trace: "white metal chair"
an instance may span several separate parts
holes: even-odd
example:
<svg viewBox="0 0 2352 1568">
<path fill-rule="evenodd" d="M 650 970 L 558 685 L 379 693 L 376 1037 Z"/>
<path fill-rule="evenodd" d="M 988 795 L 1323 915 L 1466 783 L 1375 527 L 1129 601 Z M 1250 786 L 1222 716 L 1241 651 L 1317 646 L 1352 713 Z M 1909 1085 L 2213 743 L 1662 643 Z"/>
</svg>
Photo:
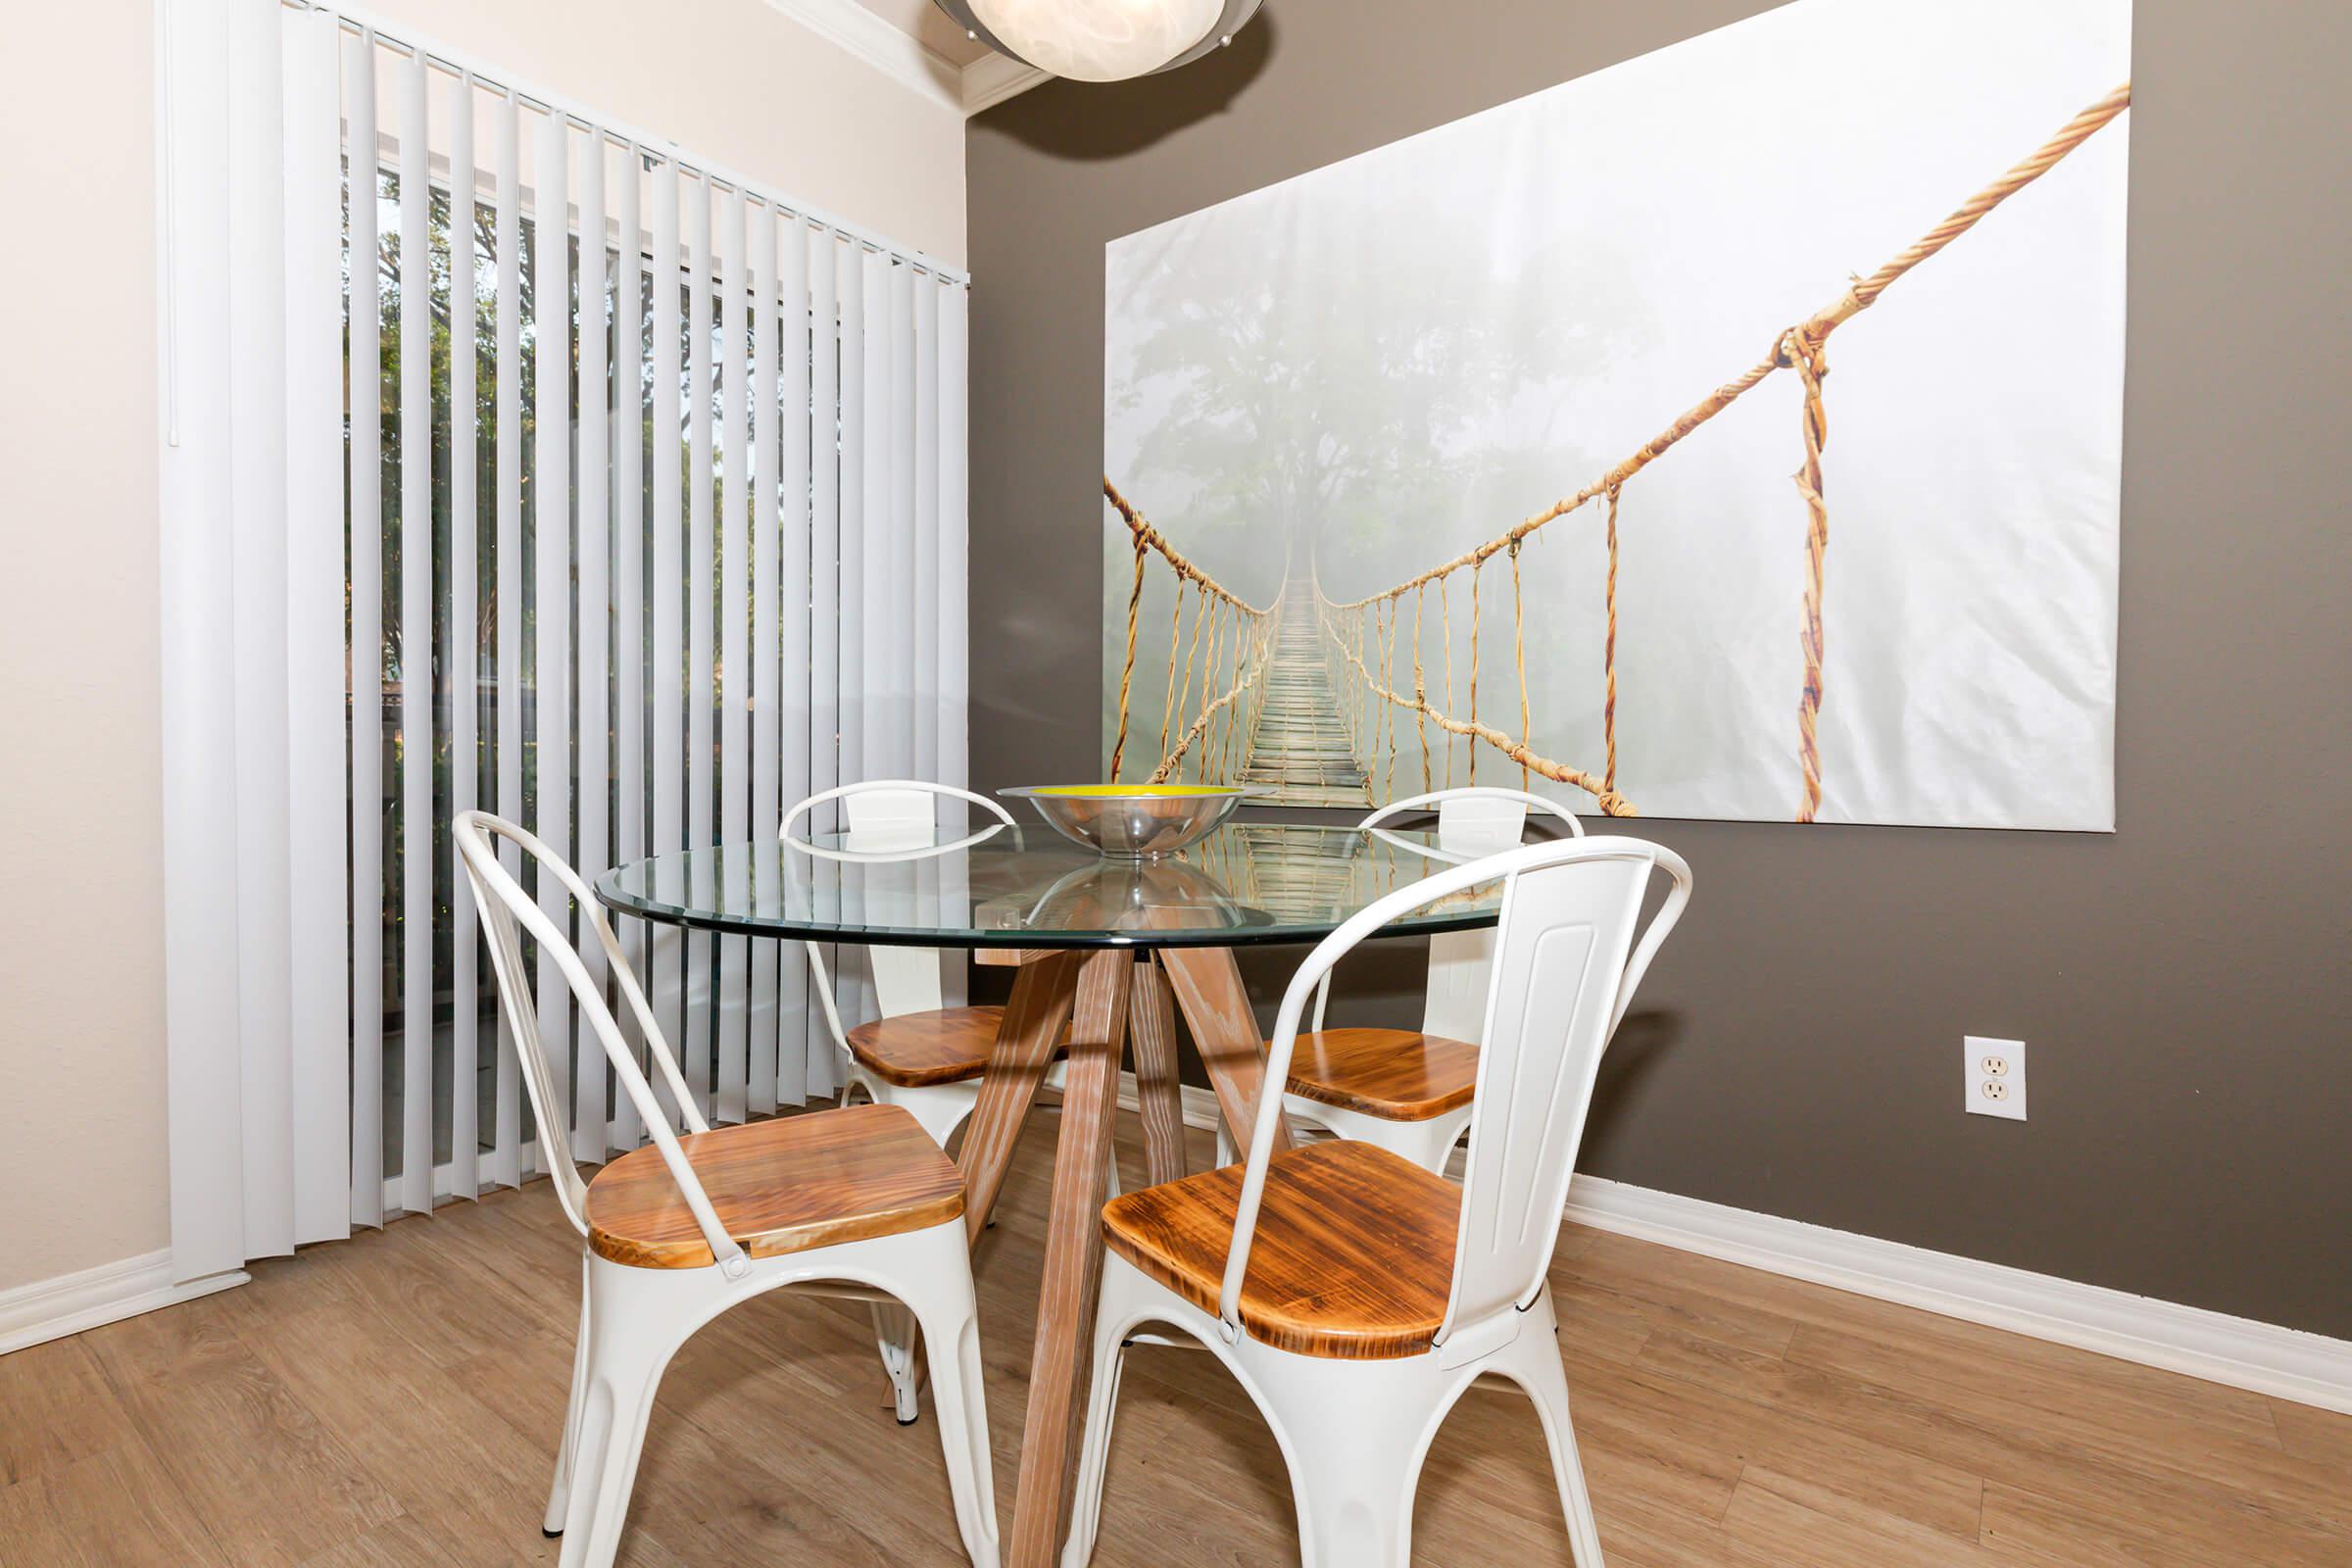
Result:
<svg viewBox="0 0 2352 1568">
<path fill-rule="evenodd" d="M 935 1405 L 960 1538 L 977 1568 L 997 1568 L 999 1550 L 976 1315 L 958 1171 L 906 1111 L 887 1106 L 862 1106 L 710 1130 L 699 1111 L 607 919 L 576 872 L 530 833 L 485 812 L 465 812 L 454 821 L 454 836 L 489 943 L 492 963 L 559 1203 L 584 1239 L 582 1311 L 570 1396 L 544 1529 L 564 1538 L 561 1568 L 605 1568 L 613 1561 L 658 1383 L 673 1352 L 700 1327 L 728 1308 L 780 1287 L 905 1304 L 933 1349 Z M 517 920 L 560 967 L 581 1011 L 654 1141 L 583 1180 L 571 1156 L 519 945 Z M 679 1137 L 572 944 L 499 860 L 493 838 L 514 843 L 564 886 L 592 925 L 688 1137 Z"/>
<path fill-rule="evenodd" d="M 870 946 L 866 952 L 880 1017 L 845 1030 L 827 966 L 816 944 L 805 943 L 816 999 L 846 1067 L 845 1103 L 852 1088 L 876 1103 L 904 1106 L 943 1148 L 977 1105 L 980 1084 L 1004 1009 L 1000 1006 L 944 1006 L 941 961 L 937 949 Z M 779 836 L 790 843 L 794 824 L 824 803 L 841 801 L 852 850 L 878 853 L 930 846 L 935 840 L 937 805 L 945 797 L 977 804 L 1008 828 L 1014 819 L 998 802 L 954 786 L 918 780 L 877 780 L 832 788 L 800 802 L 784 816 Z"/>
<path fill-rule="evenodd" d="M 815 996 L 844 1066 L 843 1104 L 857 1094 L 874 1103 L 903 1107 L 944 1148 L 975 1109 L 991 1050 L 1004 1009 L 999 1005 L 945 1006 L 941 954 L 934 948 L 868 946 L 868 968 L 880 1016 L 845 1030 L 828 968 L 816 944 L 805 942 Z M 956 786 L 921 780 L 873 780 L 836 787 L 807 798 L 784 814 L 778 838 L 794 844 L 793 826 L 821 805 L 839 800 L 848 826 L 839 854 L 864 861 L 869 875 L 897 856 L 912 857 L 938 847 L 937 807 L 944 798 L 979 805 L 1004 828 L 1016 823 L 998 802 Z M 898 1416 L 903 1425 L 916 1421 L 922 1370 L 904 1312 L 878 1305 L 873 1316 L 881 1359 L 894 1387 Z M 1062 1089 L 1065 1064 L 1056 1060 L 1048 1071 L 1046 1087 Z M 1118 1191 L 1114 1158 L 1109 1191 Z"/>
<path fill-rule="evenodd" d="M 1460 1188 L 1372 1144 L 1331 1139 L 1274 1153 L 1278 1100 L 1261 1096 L 1247 1162 L 1131 1193 L 1104 1205 L 1103 1232 L 1108 1249 L 1093 1346 L 1095 1370 L 1064 1568 L 1084 1568 L 1094 1548 L 1123 1344 L 1145 1323 L 1168 1324 L 1198 1340 L 1233 1372 L 1271 1426 L 1289 1467 L 1306 1568 L 1406 1568 L 1416 1478 L 1432 1439 L 1454 1400 L 1482 1373 L 1501 1374 L 1529 1393 L 1545 1431 L 1578 1568 L 1602 1568 L 1597 1531 L 1576 1448 L 1546 1275 L 1599 1060 L 1644 971 L 1689 900 L 1690 871 L 1680 858 L 1653 843 L 1615 837 L 1533 845 L 1441 873 L 1369 906 L 1315 948 L 1286 990 L 1267 1070 L 1287 1071 L 1310 993 L 1343 954 L 1400 914 L 1485 881 L 1503 880 L 1502 914 L 1488 993 L 1466 1181 Z M 1655 866 L 1673 878 L 1662 907 L 1635 946 L 1641 910 Z"/>
<path fill-rule="evenodd" d="M 1495 934 L 1491 929 L 1440 934 L 1431 938 L 1424 1016 L 1420 1032 L 1382 1028 L 1327 1029 L 1328 973 L 1316 991 L 1311 1031 L 1300 1036 L 1283 1105 L 1292 1118 L 1345 1138 L 1376 1144 L 1442 1175 L 1471 1117 L 1479 1035 Z M 1364 831 L 1407 815 L 1436 812 L 1440 850 L 1455 856 L 1488 856 L 1519 846 L 1531 808 L 1565 822 L 1570 837 L 1584 836 L 1578 816 L 1556 802 L 1520 790 L 1469 786 L 1390 803 L 1356 824 Z"/>
</svg>

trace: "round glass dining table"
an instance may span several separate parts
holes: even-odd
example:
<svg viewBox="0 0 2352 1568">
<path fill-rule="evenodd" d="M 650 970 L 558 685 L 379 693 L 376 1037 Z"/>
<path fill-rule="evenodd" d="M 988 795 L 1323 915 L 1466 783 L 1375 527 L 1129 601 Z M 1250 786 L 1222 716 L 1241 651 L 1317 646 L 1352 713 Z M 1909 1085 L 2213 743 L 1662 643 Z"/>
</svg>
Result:
<svg viewBox="0 0 2352 1568">
<path fill-rule="evenodd" d="M 1312 943 L 1371 901 L 1460 859 L 1438 849 L 1435 834 L 1289 824 L 1235 823 L 1176 855 L 1146 862 L 1102 857 L 1042 826 L 992 825 L 970 832 L 834 833 L 779 842 L 737 843 L 677 852 L 616 867 L 598 880 L 598 897 L 614 909 L 655 921 L 743 935 L 974 950 L 1226 948 L 1265 943 Z M 1494 924 L 1497 892 L 1487 886 L 1399 921 L 1394 934 L 1427 933 Z"/>
<path fill-rule="evenodd" d="M 1182 1009 L 1229 1126 L 1247 1138 L 1263 1075 L 1263 1043 L 1233 952 L 1244 945 L 1315 942 L 1369 903 L 1463 858 L 1440 850 L 1434 834 L 1235 821 L 1177 855 L 1146 862 L 1103 858 L 1038 825 L 947 830 L 916 826 L 689 849 L 613 868 L 596 881 L 598 899 L 617 911 L 658 922 L 741 935 L 821 942 L 970 950 L 976 962 L 1013 967 L 1012 988 L 960 1151 L 969 1235 L 978 1236 L 1000 1192 L 1016 1139 L 1057 1052 L 1067 1053 L 1047 1248 L 1008 1561 L 1016 1568 L 1048 1568 L 1056 1560 L 1074 1471 L 1101 1261 L 1099 1221 L 1122 1064 L 1132 1053 L 1150 1180 L 1170 1181 L 1186 1174 L 1173 1015 Z M 1387 935 L 1426 934 L 1494 925 L 1500 890 L 1488 884 L 1430 906 L 1384 929 Z"/>
</svg>

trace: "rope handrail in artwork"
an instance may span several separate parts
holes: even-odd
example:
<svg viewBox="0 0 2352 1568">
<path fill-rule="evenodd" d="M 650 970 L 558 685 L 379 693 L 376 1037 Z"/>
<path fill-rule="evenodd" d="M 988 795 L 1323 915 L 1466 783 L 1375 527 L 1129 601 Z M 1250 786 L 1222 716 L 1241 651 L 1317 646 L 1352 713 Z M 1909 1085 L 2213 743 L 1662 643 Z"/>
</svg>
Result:
<svg viewBox="0 0 2352 1568">
<path fill-rule="evenodd" d="M 1813 821 L 1822 798 L 1817 727 L 1822 687 L 1824 564 L 1828 526 L 1821 459 L 1828 432 L 1821 384 L 1827 373 L 1825 343 L 1836 328 L 1875 303 L 1892 283 L 1975 226 L 1989 212 L 2045 172 L 2130 107 L 2129 80 L 2079 114 L 2027 158 L 1973 195 L 1934 227 L 1868 276 L 1856 279 L 1837 301 L 1778 334 L 1767 357 L 1686 411 L 1651 439 L 1592 483 L 1482 544 L 1388 589 L 1340 605 L 1317 596 L 1316 615 L 1384 712 L 1393 705 L 1473 740 L 1468 766 L 1474 783 L 1479 739 L 1520 763 L 1523 777 L 1536 773 L 1588 790 L 1608 814 L 1632 814 L 1632 808 L 1616 790 L 1617 523 L 1623 488 L 1642 469 L 1750 390 L 1783 369 L 1793 369 L 1802 386 L 1803 464 L 1792 477 L 1807 509 L 1807 574 L 1800 638 L 1805 666 L 1797 718 L 1803 790 L 1796 820 Z M 1605 495 L 1609 504 L 1603 721 L 1606 769 L 1600 778 L 1533 753 L 1518 559 L 1523 542 L 1550 522 Z M 1429 705 L 1421 676 L 1418 631 L 1415 638 L 1415 692 L 1407 698 L 1373 673 L 1362 656 L 1367 612 L 1383 645 L 1384 670 L 1393 656 L 1403 595 L 1415 594 L 1415 624 L 1429 586 L 1438 586 L 1445 615 L 1447 579 L 1466 568 L 1472 576 L 1470 716 L 1459 720 Z M 1522 724 L 1517 741 L 1478 719 L 1479 590 L 1482 568 L 1491 558 L 1506 551 L 1511 559 L 1514 635 Z M 1392 782 L 1395 735 L 1393 718 L 1387 726 Z M 1371 723 L 1374 753 L 1382 731 L 1378 712 Z M 1351 715 L 1350 737 L 1362 738 Z M 1446 654 L 1450 688 L 1450 639 Z"/>
<path fill-rule="evenodd" d="M 1368 669 L 1362 657 L 1360 635 L 1353 647 L 1327 621 L 1343 659 L 1362 676 L 1371 694 L 1391 705 L 1404 708 L 1450 733 L 1490 744 L 1527 770 L 1591 793 L 1605 814 L 1625 817 L 1639 814 L 1625 799 L 1601 781 L 1585 772 L 1535 754 L 1524 742 L 1515 741 L 1494 727 L 1472 720 L 1457 719 L 1435 709 L 1422 698 L 1408 697 L 1390 689 Z"/>
<path fill-rule="evenodd" d="M 1253 606 L 1230 592 L 1171 546 L 1105 475 L 1102 494 L 1126 523 L 1133 541 L 1134 563 L 1117 709 L 1117 733 L 1109 768 L 1111 781 L 1118 781 L 1128 741 L 1141 610 L 1148 564 L 1156 553 L 1176 578 L 1170 621 L 1167 684 L 1163 697 L 1159 761 L 1146 782 L 1165 783 L 1178 772 L 1197 742 L 1201 744 L 1194 771 L 1203 782 L 1221 782 L 1233 768 L 1246 725 L 1253 730 L 1257 714 L 1250 704 L 1266 662 L 1270 629 L 1283 599 L 1267 609 Z M 1187 595 L 1194 600 L 1190 651 L 1182 661 L 1183 686 L 1177 684 Z M 1170 735 L 1189 712 L 1194 714 L 1170 749 Z M 1193 689 L 1196 672 L 1200 675 L 1199 706 L 1195 711 Z M 1213 699 L 1221 662 L 1227 685 Z M 1206 662 L 1201 666 L 1205 627 Z"/>
</svg>

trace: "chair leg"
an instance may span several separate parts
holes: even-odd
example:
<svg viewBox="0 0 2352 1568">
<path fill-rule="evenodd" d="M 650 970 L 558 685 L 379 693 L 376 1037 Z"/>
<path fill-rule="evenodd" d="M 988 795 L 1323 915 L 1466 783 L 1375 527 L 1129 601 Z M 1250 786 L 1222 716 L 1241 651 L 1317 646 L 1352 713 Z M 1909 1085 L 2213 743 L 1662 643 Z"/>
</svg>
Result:
<svg viewBox="0 0 2352 1568">
<path fill-rule="evenodd" d="M 895 1416 L 902 1426 L 916 1424 L 920 1415 L 919 1393 L 925 1379 L 922 1350 L 914 1314 L 901 1306 L 877 1302 L 872 1313 L 883 1368 L 893 1387 Z M 977 1105 L 977 1086 L 970 1083 L 911 1088 L 890 1085 L 860 1072 L 859 1084 L 869 1102 L 905 1108 L 943 1149 L 947 1147 Z"/>
<path fill-rule="evenodd" d="M 912 1425 L 919 1419 L 920 1352 L 915 1316 L 905 1307 L 893 1303 L 874 1302 L 871 1314 L 883 1368 L 893 1387 L 895 1416 L 901 1426 Z"/>
<path fill-rule="evenodd" d="M 1145 1317 L 1151 1291 L 1138 1288 L 1142 1277 L 1123 1259 L 1114 1255 L 1105 1258 L 1094 1331 L 1092 1357 L 1093 1376 L 1084 1422 L 1079 1461 L 1073 1490 L 1071 1517 L 1060 1568 L 1085 1568 L 1091 1560 L 1099 1531 L 1106 1478 L 1107 1454 L 1128 1335 Z"/>
<path fill-rule="evenodd" d="M 693 1302 L 702 1271 L 670 1278 L 670 1271 L 635 1269 L 597 1258 L 590 1265 L 592 1346 L 588 1356 L 589 1386 L 582 1406 L 560 1568 L 610 1568 L 615 1558 L 659 1380 L 681 1337 L 679 1326 Z"/>
<path fill-rule="evenodd" d="M 1374 1144 L 1443 1177 L 1446 1173 L 1452 1153 L 1472 1118 L 1469 1105 L 1424 1121 L 1394 1121 L 1292 1096 L 1286 1097 L 1285 1109 L 1297 1122 L 1315 1127 L 1344 1139 Z"/>
<path fill-rule="evenodd" d="M 1422 1122 L 1392 1124 L 1396 1132 L 1385 1147 L 1439 1176 L 1446 1176 L 1453 1152 L 1466 1129 L 1470 1114 L 1469 1107 Z"/>
<path fill-rule="evenodd" d="M 580 1316 L 575 1343 L 575 1360 L 567 1400 L 567 1406 L 549 1500 L 543 1519 L 543 1535 L 554 1539 L 564 1531 L 573 1470 L 575 1465 L 581 1414 L 591 1381 L 590 1356 L 592 1343 L 587 1254 L 583 1252 Z"/>
<path fill-rule="evenodd" d="M 1494 1367 L 1519 1384 L 1536 1405 L 1547 1443 L 1577 1568 L 1604 1568 L 1596 1522 L 1573 1429 L 1567 1383 L 1554 1330 L 1555 1323 L 1547 1291 L 1530 1311 L 1531 1320 L 1514 1345 L 1497 1359 Z"/>
<path fill-rule="evenodd" d="M 960 1537 L 974 1568 L 999 1568 L 999 1535 L 993 1490 L 993 1451 L 989 1439 L 976 1307 L 962 1224 L 958 1221 L 939 1229 L 941 1254 L 916 1304 L 923 1340 L 930 1352 L 934 1408 Z"/>
<path fill-rule="evenodd" d="M 976 1107 L 978 1087 L 975 1082 L 910 1088 L 872 1082 L 867 1085 L 868 1097 L 876 1102 L 895 1105 L 906 1110 L 944 1151 L 956 1133 Z"/>
<path fill-rule="evenodd" d="M 1261 1408 L 1276 1431 L 1290 1464 L 1304 1568 L 1409 1568 L 1414 1496 L 1423 1460 L 1443 1415 L 1469 1380 L 1419 1361 L 1405 1363 L 1351 1362 L 1267 1352 L 1245 1355 Z"/>
</svg>

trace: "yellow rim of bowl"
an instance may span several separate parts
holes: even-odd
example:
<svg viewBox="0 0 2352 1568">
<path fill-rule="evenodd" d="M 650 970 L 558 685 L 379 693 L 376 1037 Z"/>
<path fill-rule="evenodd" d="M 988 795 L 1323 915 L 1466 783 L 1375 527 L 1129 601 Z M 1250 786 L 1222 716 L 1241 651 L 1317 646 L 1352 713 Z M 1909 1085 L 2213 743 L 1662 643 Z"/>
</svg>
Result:
<svg viewBox="0 0 2352 1568">
<path fill-rule="evenodd" d="M 1104 798 L 1223 797 L 1242 793 L 1233 787 L 1198 785 L 1142 785 L 1093 784 L 1095 785 L 1035 786 L 1030 793 L 1042 797 L 1072 798 Z"/>
</svg>

